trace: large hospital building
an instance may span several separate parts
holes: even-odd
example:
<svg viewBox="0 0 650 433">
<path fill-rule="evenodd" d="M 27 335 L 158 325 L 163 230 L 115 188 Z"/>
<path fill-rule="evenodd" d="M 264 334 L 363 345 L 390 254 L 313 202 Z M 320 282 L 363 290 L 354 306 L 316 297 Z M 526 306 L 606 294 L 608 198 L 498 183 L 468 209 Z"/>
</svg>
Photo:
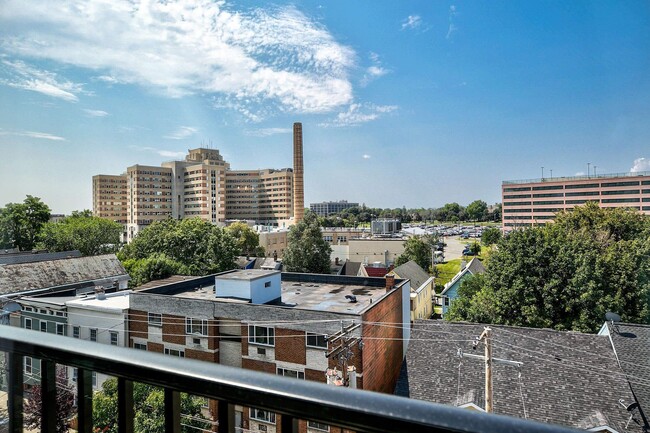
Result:
<svg viewBox="0 0 650 433">
<path fill-rule="evenodd" d="M 216 224 L 223 224 L 228 220 L 246 220 L 265 225 L 281 226 L 291 224 L 301 217 L 304 208 L 302 174 L 302 125 L 297 122 L 294 126 L 294 164 L 300 167 L 277 169 L 243 170 L 233 170 L 216 149 L 199 148 L 190 150 L 184 160 L 166 162 L 159 166 L 132 165 L 121 175 L 93 175 L 93 214 L 119 222 L 125 226 L 125 240 L 131 241 L 139 231 L 154 222 L 171 218 L 177 219 L 198 217 Z M 299 208 L 296 219 L 295 208 Z M 300 179 L 295 177 L 299 171 Z"/>
<path fill-rule="evenodd" d="M 553 220 L 556 213 L 563 210 L 569 210 L 590 201 L 598 203 L 603 208 L 625 207 L 635 209 L 644 213 L 650 215 L 650 172 L 617 174 L 534 179 L 535 180 L 506 181 L 502 182 L 502 220 L 504 228 L 509 229 L 526 226 L 543 224 Z"/>
</svg>

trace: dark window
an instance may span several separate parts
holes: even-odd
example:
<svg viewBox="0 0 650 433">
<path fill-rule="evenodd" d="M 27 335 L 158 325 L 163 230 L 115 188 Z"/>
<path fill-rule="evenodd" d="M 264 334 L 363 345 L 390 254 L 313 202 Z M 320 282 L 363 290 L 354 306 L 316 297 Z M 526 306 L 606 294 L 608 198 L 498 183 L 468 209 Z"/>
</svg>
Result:
<svg viewBox="0 0 650 433">
<path fill-rule="evenodd" d="M 614 190 L 602 191 L 602 195 L 622 195 L 635 194 L 639 194 L 640 192 L 638 189 L 636 190 Z"/>
<path fill-rule="evenodd" d="M 542 194 L 533 194 L 533 198 L 540 198 L 559 197 L 563 197 L 564 195 L 564 193 L 546 193 Z"/>
<path fill-rule="evenodd" d="M 274 344 L 274 328 L 268 327 L 249 325 L 248 334 L 248 341 L 251 343 L 268 345 L 273 346 Z"/>
<path fill-rule="evenodd" d="M 531 189 L 531 187 L 517 187 L 513 188 L 504 188 L 504 192 L 511 192 L 526 191 L 530 191 Z"/>
<path fill-rule="evenodd" d="M 566 184 L 565 189 L 573 189 L 592 188 L 598 188 L 600 184 L 596 183 L 592 183 L 590 184 L 581 184 L 567 185 Z"/>
<path fill-rule="evenodd" d="M 553 185 L 549 186 L 542 186 L 532 187 L 532 190 L 536 191 L 537 190 L 553 190 L 564 189 L 564 186 L 562 185 Z"/>
<path fill-rule="evenodd" d="M 532 196 L 529 194 L 520 194 L 518 195 L 504 195 L 503 199 L 516 199 L 529 198 Z"/>
<path fill-rule="evenodd" d="M 503 206 L 522 206 L 531 205 L 531 202 L 529 201 L 523 201 L 521 202 L 503 202 Z"/>
<path fill-rule="evenodd" d="M 601 187 L 611 187 L 630 186 L 637 186 L 639 185 L 639 181 L 627 181 L 625 182 L 619 182 L 601 183 Z"/>
<path fill-rule="evenodd" d="M 601 193 L 598 191 L 586 191 L 582 192 L 568 192 L 564 195 L 567 197 L 580 196 L 597 196 Z"/>
<path fill-rule="evenodd" d="M 640 202 L 640 198 L 621 198 L 619 199 L 604 199 L 603 198 L 602 203 L 635 203 Z"/>
<path fill-rule="evenodd" d="M 327 343 L 326 336 L 324 335 L 319 334 L 307 333 L 306 338 L 306 345 L 310 347 L 322 348 L 327 349 Z"/>
</svg>

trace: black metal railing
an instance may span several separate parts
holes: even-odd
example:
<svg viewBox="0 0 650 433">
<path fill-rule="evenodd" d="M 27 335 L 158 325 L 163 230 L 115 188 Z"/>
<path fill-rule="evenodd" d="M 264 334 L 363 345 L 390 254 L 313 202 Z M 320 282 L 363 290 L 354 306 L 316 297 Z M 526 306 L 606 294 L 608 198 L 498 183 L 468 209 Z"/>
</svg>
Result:
<svg viewBox="0 0 650 433">
<path fill-rule="evenodd" d="M 281 417 L 280 425 L 282 433 L 298 433 L 298 420 L 310 420 L 361 432 L 473 432 L 477 433 L 498 432 L 518 432 L 541 433 L 576 431 L 556 426 L 496 415 L 491 415 L 389 395 L 352 389 L 345 389 L 314 382 L 287 378 L 259 372 L 98 343 L 6 326 L 0 328 L 0 350 L 7 352 L 9 432 L 23 432 L 23 356 L 29 356 L 41 359 L 42 415 L 42 433 L 56 432 L 56 388 L 55 365 L 60 364 L 78 368 L 77 390 L 78 394 L 78 432 L 88 433 L 92 432 L 92 371 L 118 377 L 118 432 L 123 433 L 132 432 L 134 415 L 133 382 L 139 382 L 162 387 L 165 393 L 165 432 L 181 432 L 180 392 L 184 392 L 217 400 L 219 432 L 234 432 L 234 405 L 250 406 L 278 413 Z"/>
</svg>

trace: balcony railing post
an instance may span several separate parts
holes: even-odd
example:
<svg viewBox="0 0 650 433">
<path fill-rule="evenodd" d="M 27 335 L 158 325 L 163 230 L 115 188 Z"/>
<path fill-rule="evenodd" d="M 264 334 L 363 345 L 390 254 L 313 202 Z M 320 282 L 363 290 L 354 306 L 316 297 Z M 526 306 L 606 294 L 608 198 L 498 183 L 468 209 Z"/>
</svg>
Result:
<svg viewBox="0 0 650 433">
<path fill-rule="evenodd" d="M 226 401 L 220 400 L 218 403 L 217 413 L 218 419 L 218 433 L 235 433 L 234 424 L 234 405 L 230 404 Z"/>
<path fill-rule="evenodd" d="M 79 433 L 91 433 L 93 428 L 92 417 L 92 372 L 85 369 L 78 369 L 77 380 L 78 412 L 78 424 L 77 429 Z"/>
<path fill-rule="evenodd" d="M 9 431 L 12 433 L 23 433 L 23 384 L 24 380 L 23 371 L 23 364 L 24 360 L 23 356 L 10 352 L 7 353 L 8 371 L 8 403 Z"/>
<path fill-rule="evenodd" d="M 40 374 L 41 388 L 41 432 L 46 433 L 56 433 L 57 417 L 57 401 L 56 364 L 50 360 L 41 359 L 41 370 Z"/>
<path fill-rule="evenodd" d="M 132 433 L 134 429 L 134 411 L 133 388 L 133 382 L 122 378 L 118 378 L 118 433 Z"/>
<path fill-rule="evenodd" d="M 298 433 L 299 429 L 298 423 L 298 419 L 294 417 L 287 415 L 281 415 L 281 433 Z"/>
<path fill-rule="evenodd" d="M 165 417 L 165 432 L 170 433 L 180 433 L 181 421 L 180 419 L 181 411 L 180 392 L 167 388 L 165 388 L 164 393 Z"/>
</svg>

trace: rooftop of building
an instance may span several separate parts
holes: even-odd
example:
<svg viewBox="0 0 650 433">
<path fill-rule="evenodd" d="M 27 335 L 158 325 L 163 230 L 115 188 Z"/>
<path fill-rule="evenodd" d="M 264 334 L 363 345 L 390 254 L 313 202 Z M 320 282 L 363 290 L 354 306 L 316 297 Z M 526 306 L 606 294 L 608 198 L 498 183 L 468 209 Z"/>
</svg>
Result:
<svg viewBox="0 0 650 433">
<path fill-rule="evenodd" d="M 69 251 L 58 252 L 38 251 L 16 252 L 0 255 L 0 265 L 12 264 L 29 263 L 51 260 L 63 259 L 82 256 L 79 250 L 73 250 Z"/>
<path fill-rule="evenodd" d="M 621 178 L 640 177 L 646 177 L 650 176 L 650 171 L 646 171 L 642 172 L 637 172 L 617 173 L 590 175 L 569 176 L 557 177 L 548 177 L 528 179 L 518 180 L 511 180 L 503 181 L 502 185 L 537 183 L 544 183 L 576 181 L 585 181 L 601 179 Z"/>
<path fill-rule="evenodd" d="M 253 269 L 245 269 L 243 270 L 239 270 L 234 272 L 226 273 L 217 276 L 214 278 L 221 280 L 251 281 L 254 280 L 280 274 L 280 272 L 275 270 Z"/>
<path fill-rule="evenodd" d="M 616 355 L 607 337 L 590 334 L 542 329 L 492 325 L 493 357 L 523 363 L 520 367 L 498 363 L 493 363 L 493 408 L 495 413 L 585 429 L 594 429 L 605 426 L 619 432 L 641 432 L 641 427 L 633 422 L 628 423 L 631 414 L 618 401 L 622 399 L 627 405 L 635 401 L 627 381 L 617 362 Z M 442 404 L 483 409 L 485 402 L 485 363 L 481 360 L 459 357 L 459 351 L 483 355 L 483 342 L 474 352 L 472 343 L 483 331 L 486 325 L 470 323 L 455 323 L 431 320 L 417 320 L 414 325 L 409 346 L 395 394 Z"/>
<path fill-rule="evenodd" d="M 11 294 L 28 293 L 41 290 L 54 292 L 69 288 L 73 284 L 81 287 L 94 286 L 99 284 L 110 285 L 117 281 L 121 281 L 131 279 L 120 262 L 114 254 L 105 255 L 65 258 L 26 263 L 0 265 L 0 294 L 6 295 Z"/>
<path fill-rule="evenodd" d="M 103 296 L 86 296 L 76 297 L 66 302 L 66 306 L 75 308 L 88 309 L 99 311 L 103 311 L 120 312 L 126 310 L 130 307 L 130 290 L 121 291 L 112 293 L 108 293 Z"/>
</svg>

